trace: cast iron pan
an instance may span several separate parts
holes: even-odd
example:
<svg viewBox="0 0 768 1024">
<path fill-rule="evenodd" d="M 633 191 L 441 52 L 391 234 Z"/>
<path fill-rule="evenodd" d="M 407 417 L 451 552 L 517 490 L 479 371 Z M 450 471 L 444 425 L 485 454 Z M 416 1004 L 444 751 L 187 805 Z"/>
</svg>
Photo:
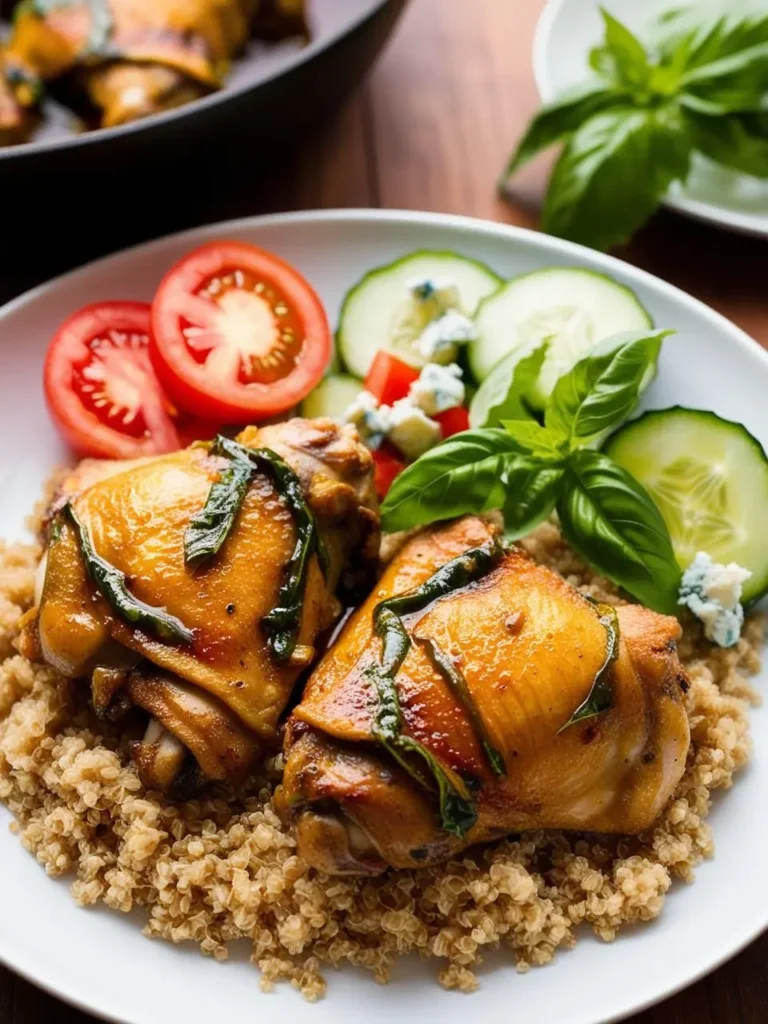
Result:
<svg viewBox="0 0 768 1024">
<path fill-rule="evenodd" d="M 0 302 L 35 282 L 97 255 L 174 230 L 223 217 L 259 212 L 263 204 L 258 178 L 265 173 L 279 176 L 281 166 L 294 167 L 304 145 L 354 87 L 378 55 L 408 0 L 307 0 L 313 39 L 307 46 L 254 44 L 238 61 L 225 89 L 179 108 L 112 129 L 75 133 L 67 116 L 54 117 L 30 144 L 0 149 Z M 4 8 L 14 0 L 0 0 Z"/>
</svg>

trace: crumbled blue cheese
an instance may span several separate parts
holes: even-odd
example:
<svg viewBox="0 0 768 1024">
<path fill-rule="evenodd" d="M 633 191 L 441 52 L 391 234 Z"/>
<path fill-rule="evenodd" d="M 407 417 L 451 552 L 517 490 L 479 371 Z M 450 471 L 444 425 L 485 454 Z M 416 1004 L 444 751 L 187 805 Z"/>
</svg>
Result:
<svg viewBox="0 0 768 1024">
<path fill-rule="evenodd" d="M 457 346 L 475 340 L 477 335 L 473 322 L 467 317 L 456 309 L 449 309 L 428 323 L 417 340 L 416 346 L 419 353 L 426 361 L 441 363 L 450 362 L 455 358 Z"/>
<path fill-rule="evenodd" d="M 428 303 L 434 306 L 436 314 L 452 308 L 457 308 L 460 304 L 460 299 L 456 285 L 448 278 L 413 278 L 408 283 L 408 288 L 413 298 L 422 303 Z"/>
<path fill-rule="evenodd" d="M 463 404 L 465 397 L 465 388 L 462 378 L 461 368 L 455 363 L 445 366 L 435 363 L 429 363 L 421 370 L 420 377 L 410 386 L 409 397 L 411 402 L 429 416 L 434 416 Z"/>
<path fill-rule="evenodd" d="M 688 607 L 703 623 L 706 637 L 721 647 L 732 647 L 739 639 L 744 619 L 743 607 L 740 603 L 743 583 L 753 574 L 735 563 L 724 564 L 716 563 L 704 552 L 699 552 L 683 574 L 679 595 L 679 603 Z"/>
<path fill-rule="evenodd" d="M 387 436 L 389 441 L 396 446 L 409 461 L 415 460 L 441 440 L 442 434 L 440 425 L 428 416 L 407 398 L 395 402 L 389 413 L 389 427 Z"/>
<path fill-rule="evenodd" d="M 386 437 L 390 427 L 389 418 L 391 410 L 387 405 L 380 406 L 375 396 L 366 390 L 362 390 L 344 413 L 344 420 L 355 425 L 361 438 L 370 449 L 378 449 Z"/>
</svg>

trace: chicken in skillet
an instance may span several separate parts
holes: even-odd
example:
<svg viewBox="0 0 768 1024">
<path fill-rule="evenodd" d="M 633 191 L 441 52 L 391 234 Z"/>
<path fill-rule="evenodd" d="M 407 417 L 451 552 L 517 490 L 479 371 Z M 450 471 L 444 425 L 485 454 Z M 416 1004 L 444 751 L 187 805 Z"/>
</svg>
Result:
<svg viewBox="0 0 768 1024">
<path fill-rule="evenodd" d="M 681 697 L 687 682 L 676 653 L 679 623 L 638 606 L 614 608 L 592 603 L 551 570 L 537 565 L 518 548 L 503 552 L 487 522 L 470 517 L 416 535 L 393 560 L 374 592 L 346 625 L 339 639 L 317 667 L 287 725 L 285 777 L 278 798 L 280 813 L 296 827 L 300 851 L 313 866 L 332 874 L 376 873 L 387 867 L 418 867 L 444 859 L 469 846 L 521 830 L 552 828 L 636 834 L 652 825 L 684 772 L 690 729 Z"/>
<path fill-rule="evenodd" d="M 292 420 L 277 425 L 246 429 L 235 442 L 222 438 L 167 455 L 122 464 L 86 462 L 69 478 L 52 507 L 38 603 L 21 633 L 24 654 L 43 660 L 68 677 L 90 679 L 96 712 L 116 719 L 133 705 L 150 715 L 145 737 L 133 747 L 140 774 L 146 786 L 177 794 L 190 792 L 206 779 L 241 779 L 258 755 L 276 744 L 278 721 L 298 677 L 315 658 L 317 642 L 342 613 L 338 593 L 364 584 L 378 554 L 378 524 L 370 455 L 351 432 L 329 420 Z"/>
<path fill-rule="evenodd" d="M 18 5 L 0 74 L 0 143 L 22 141 L 33 125 L 33 111 L 44 83 L 65 80 L 72 96 L 81 95 L 96 112 L 100 127 L 111 127 L 184 104 L 221 87 L 233 58 L 240 53 L 251 35 L 269 40 L 307 34 L 303 0 L 24 0 Z M 19 121 L 3 131 L 3 102 L 6 122 Z"/>
</svg>

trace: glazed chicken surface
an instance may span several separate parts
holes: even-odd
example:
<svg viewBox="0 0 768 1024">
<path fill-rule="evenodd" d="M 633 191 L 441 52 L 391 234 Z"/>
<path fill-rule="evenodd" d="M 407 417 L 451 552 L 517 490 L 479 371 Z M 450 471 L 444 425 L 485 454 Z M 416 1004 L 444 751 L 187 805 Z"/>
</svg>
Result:
<svg viewBox="0 0 768 1024">
<path fill-rule="evenodd" d="M 300 542 L 299 526 L 287 499 L 268 472 L 254 471 L 230 533 L 217 554 L 196 566 L 185 560 L 185 536 L 191 519 L 203 509 L 213 486 L 232 466 L 231 460 L 199 444 L 165 456 L 120 463 L 85 462 L 66 480 L 51 510 L 47 556 L 41 564 L 39 600 L 21 634 L 24 654 L 42 659 L 66 676 L 89 678 L 96 713 L 117 719 L 134 705 L 149 713 L 145 738 L 133 746 L 141 778 L 148 787 L 175 793 L 188 792 L 207 779 L 240 780 L 258 756 L 277 743 L 278 722 L 298 677 L 316 657 L 316 644 L 342 612 L 339 591 L 365 583 L 378 552 L 378 521 L 370 455 L 351 432 L 328 420 L 293 420 L 277 425 L 246 429 L 236 440 L 248 450 L 269 450 L 292 470 L 312 516 L 320 540 L 308 553 L 298 627 L 287 657 L 271 647 L 265 622 L 280 604 L 287 568 Z M 132 597 L 172 618 L 188 635 L 180 639 L 143 622 L 131 622 L 112 606 L 90 571 L 76 523 L 84 528 L 97 555 L 121 574 Z"/>
<path fill-rule="evenodd" d="M 345 626 L 339 639 L 316 668 L 287 726 L 285 778 L 277 799 L 280 813 L 295 824 L 301 854 L 315 867 L 332 874 L 376 873 L 387 867 L 416 867 L 442 860 L 471 845 L 518 831 L 546 828 L 634 834 L 650 827 L 672 794 L 684 770 L 690 731 L 682 700 L 686 679 L 676 653 L 679 623 L 633 604 L 619 608 L 609 635 L 610 618 L 557 574 L 531 560 L 520 548 L 499 552 L 489 572 L 401 618 L 412 642 L 394 678 L 401 720 L 382 704 L 381 669 L 402 637 L 391 621 L 374 614 L 380 602 L 418 589 L 446 564 L 473 549 L 493 550 L 493 529 L 482 519 L 470 517 L 416 535 L 392 561 L 374 592 Z M 591 694 L 598 676 L 610 689 L 610 708 L 568 724 Z M 441 799 L 439 777 L 450 784 L 452 801 Z M 611 638 L 618 642 L 609 660 Z M 399 727 L 400 745 L 391 740 Z"/>
</svg>

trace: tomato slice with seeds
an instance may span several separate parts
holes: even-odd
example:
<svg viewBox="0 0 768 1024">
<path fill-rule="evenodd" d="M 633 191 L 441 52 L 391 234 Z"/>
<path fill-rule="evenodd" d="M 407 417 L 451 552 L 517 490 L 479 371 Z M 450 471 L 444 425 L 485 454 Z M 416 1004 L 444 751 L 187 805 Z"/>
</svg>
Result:
<svg viewBox="0 0 768 1024">
<path fill-rule="evenodd" d="M 308 282 L 293 268 L 274 255 L 249 244 L 234 242 L 213 242 L 187 255 L 165 275 L 152 304 L 153 339 L 149 348 L 155 370 L 164 388 L 179 406 L 198 415 L 233 423 L 258 420 L 286 412 L 300 402 L 320 380 L 331 358 L 331 333 L 323 306 Z"/>
<path fill-rule="evenodd" d="M 70 316 L 57 331 L 49 346 L 44 367 L 44 391 L 52 418 L 66 441 L 79 455 L 112 458 L 130 458 L 173 451 L 181 445 L 172 417 L 173 410 L 156 377 L 149 355 L 149 342 L 151 330 L 150 307 L 145 302 L 115 301 L 88 305 Z"/>
</svg>

